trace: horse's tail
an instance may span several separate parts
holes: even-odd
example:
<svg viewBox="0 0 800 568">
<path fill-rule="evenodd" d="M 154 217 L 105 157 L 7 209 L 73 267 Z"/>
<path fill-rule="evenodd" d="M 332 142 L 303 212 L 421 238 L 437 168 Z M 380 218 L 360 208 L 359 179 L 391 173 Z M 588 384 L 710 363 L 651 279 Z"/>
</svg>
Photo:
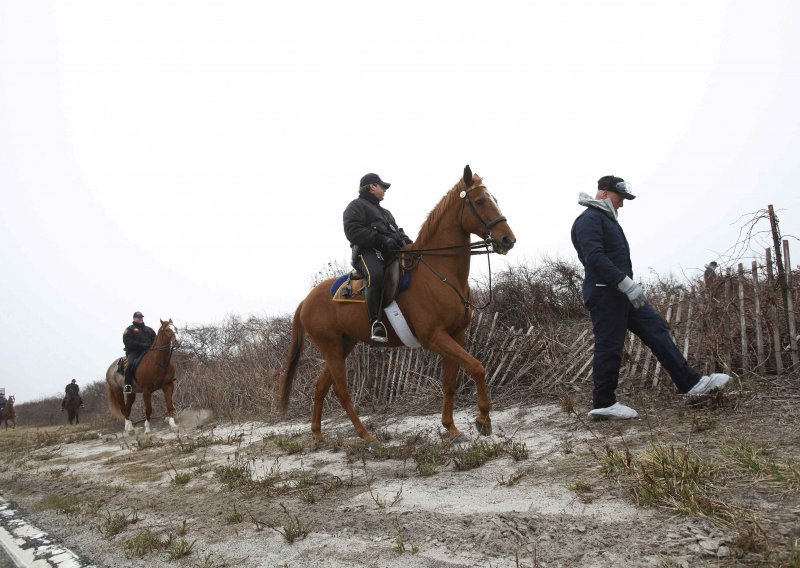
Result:
<svg viewBox="0 0 800 568">
<path fill-rule="evenodd" d="M 106 390 L 108 401 L 109 409 L 113 415 L 121 419 L 126 419 L 123 411 L 124 403 L 123 393 L 121 387 L 114 382 L 113 376 L 116 374 L 117 360 L 115 360 L 107 371 L 106 382 Z"/>
<path fill-rule="evenodd" d="M 287 410 L 291 393 L 293 381 L 303 349 L 305 336 L 305 332 L 300 319 L 300 312 L 304 303 L 301 301 L 295 313 L 292 324 L 292 333 L 284 372 L 280 379 L 280 389 L 279 408 L 281 412 L 285 414 Z"/>
</svg>

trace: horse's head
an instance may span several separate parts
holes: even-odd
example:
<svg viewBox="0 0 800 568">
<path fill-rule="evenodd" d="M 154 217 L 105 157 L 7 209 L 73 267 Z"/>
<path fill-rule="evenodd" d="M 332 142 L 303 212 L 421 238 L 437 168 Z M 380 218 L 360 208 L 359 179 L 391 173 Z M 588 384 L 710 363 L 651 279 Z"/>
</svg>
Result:
<svg viewBox="0 0 800 568">
<path fill-rule="evenodd" d="M 463 229 L 469 233 L 475 234 L 491 242 L 494 252 L 505 254 L 514 246 L 516 239 L 508 224 L 506 217 L 501 213 L 497 200 L 487 189 L 481 177 L 473 174 L 468 164 L 464 169 L 463 182 L 464 186 L 459 195 L 462 200 L 461 223 Z M 466 214 L 463 209 L 470 209 Z"/>
<path fill-rule="evenodd" d="M 178 336 L 178 331 L 171 318 L 167 320 L 160 320 L 161 325 L 156 338 L 163 337 L 167 339 L 171 348 L 176 350 L 180 345 L 180 340 Z M 166 345 L 167 341 L 162 340 L 158 343 Z"/>
<path fill-rule="evenodd" d="M 10 395 L 7 399 L 6 405 L 9 406 L 13 406 L 15 402 L 15 397 L 12 395 Z"/>
</svg>

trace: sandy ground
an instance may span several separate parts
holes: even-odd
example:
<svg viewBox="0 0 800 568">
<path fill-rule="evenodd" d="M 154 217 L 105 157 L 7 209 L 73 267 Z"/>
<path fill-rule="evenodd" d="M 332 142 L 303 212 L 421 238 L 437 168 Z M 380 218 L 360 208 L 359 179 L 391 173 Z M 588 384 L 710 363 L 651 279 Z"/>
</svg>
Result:
<svg viewBox="0 0 800 568">
<path fill-rule="evenodd" d="M 481 439 L 502 448 L 527 448 L 527 458 L 503 452 L 474 469 L 458 470 L 455 457 L 472 446 L 468 443 L 446 448 L 432 475 L 424 475 L 415 457 L 427 444 L 442 446 L 438 414 L 421 416 L 375 415 L 364 420 L 382 442 L 370 450 L 354 437 L 352 427 L 338 411 L 322 425 L 326 443 L 313 445 L 306 420 L 274 423 L 220 423 L 204 412 L 185 412 L 178 418 L 179 433 L 155 422 L 149 437 L 138 427 L 135 435 L 67 428 L 36 434 L 38 447 L 17 454 L 0 469 L 1 495 L 41 528 L 96 566 L 306 566 L 343 567 L 690 566 L 746 565 L 764 563 L 764 553 L 733 554 L 736 530 L 697 516 L 681 516 L 665 508 L 638 506 L 628 485 L 602 474 L 599 457 L 608 445 L 628 444 L 633 450 L 660 441 L 702 444 L 748 436 L 757 439 L 769 424 L 772 443 L 796 436 L 797 411 L 781 410 L 779 421 L 753 397 L 735 396 L 721 407 L 687 410 L 683 401 L 637 401 L 642 419 L 626 422 L 588 423 L 557 405 L 509 406 L 492 413 L 495 435 Z M 800 502 L 796 489 L 772 485 L 756 502 L 764 525 L 782 544 L 800 536 Z M 145 531 L 170 544 L 148 552 L 137 551 L 132 543 Z M 43 505 L 47 498 L 74 496 L 79 504 L 65 512 Z M 475 411 L 470 407 L 457 413 L 457 426 L 477 437 L 470 425 Z M 284 534 L 289 528 L 309 531 L 290 543 Z M 785 449 L 797 458 L 797 442 Z M 189 482 L 178 484 L 178 473 Z"/>
</svg>

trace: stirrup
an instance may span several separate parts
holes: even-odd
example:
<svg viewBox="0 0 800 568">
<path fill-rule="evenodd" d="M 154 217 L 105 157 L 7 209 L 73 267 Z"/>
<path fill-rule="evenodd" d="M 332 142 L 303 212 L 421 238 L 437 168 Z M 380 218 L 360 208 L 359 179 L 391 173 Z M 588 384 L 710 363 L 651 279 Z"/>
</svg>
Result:
<svg viewBox="0 0 800 568">
<path fill-rule="evenodd" d="M 132 385 L 126 384 L 123 387 L 123 393 L 128 394 L 133 393 L 133 390 Z"/>
<path fill-rule="evenodd" d="M 388 342 L 388 338 L 386 329 L 382 322 L 378 321 L 374 321 L 372 325 L 371 332 L 371 340 L 375 342 L 385 343 Z"/>
</svg>

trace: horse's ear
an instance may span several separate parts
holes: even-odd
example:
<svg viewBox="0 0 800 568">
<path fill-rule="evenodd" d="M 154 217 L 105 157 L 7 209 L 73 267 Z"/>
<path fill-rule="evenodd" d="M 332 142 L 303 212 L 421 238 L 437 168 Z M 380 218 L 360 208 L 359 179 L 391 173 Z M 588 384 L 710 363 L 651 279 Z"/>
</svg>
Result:
<svg viewBox="0 0 800 568">
<path fill-rule="evenodd" d="M 168 320 L 170 324 L 173 324 L 173 320 L 171 318 Z"/>
<path fill-rule="evenodd" d="M 472 185 L 472 181 L 473 175 L 471 169 L 469 165 L 466 165 L 464 169 L 464 175 L 463 180 L 466 186 L 468 187 Z"/>
<path fill-rule="evenodd" d="M 164 320 L 160 319 L 161 326 L 162 325 L 166 322 Z"/>
</svg>

